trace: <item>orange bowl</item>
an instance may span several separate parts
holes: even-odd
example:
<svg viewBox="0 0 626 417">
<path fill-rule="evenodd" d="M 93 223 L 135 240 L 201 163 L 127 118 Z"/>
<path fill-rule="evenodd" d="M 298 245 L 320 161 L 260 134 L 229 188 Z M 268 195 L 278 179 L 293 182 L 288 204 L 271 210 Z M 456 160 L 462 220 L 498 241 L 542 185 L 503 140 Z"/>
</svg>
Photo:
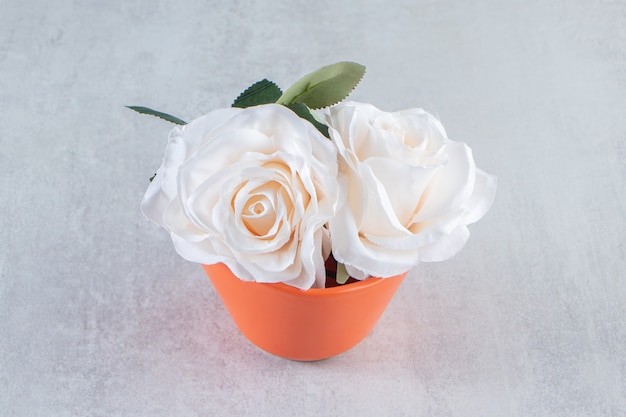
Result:
<svg viewBox="0 0 626 417">
<path fill-rule="evenodd" d="M 355 346 L 370 333 L 405 277 L 407 273 L 388 278 L 371 278 L 341 286 L 319 289 L 315 288 L 304 291 L 281 283 L 270 284 L 245 281 L 238 279 L 225 264 L 203 265 L 202 266 L 233 320 L 243 335 L 256 346 L 274 355 L 293 360 L 310 361 L 325 359 L 344 352 Z"/>
</svg>

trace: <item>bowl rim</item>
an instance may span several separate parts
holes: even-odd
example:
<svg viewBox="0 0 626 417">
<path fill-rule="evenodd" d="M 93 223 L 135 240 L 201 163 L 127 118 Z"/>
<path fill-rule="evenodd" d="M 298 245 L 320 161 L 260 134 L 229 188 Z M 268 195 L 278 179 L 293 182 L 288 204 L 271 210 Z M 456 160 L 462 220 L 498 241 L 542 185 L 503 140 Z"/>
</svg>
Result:
<svg viewBox="0 0 626 417">
<path fill-rule="evenodd" d="M 222 264 L 203 265 L 210 268 L 218 265 L 222 265 L 229 271 L 231 278 L 241 281 L 242 283 L 259 284 L 264 286 L 268 289 L 278 292 L 308 297 L 328 297 L 339 296 L 349 294 L 357 291 L 361 291 L 384 283 L 389 280 L 393 281 L 401 278 L 405 278 L 409 271 L 392 276 L 383 278 L 379 277 L 369 277 L 363 280 L 333 287 L 325 288 L 316 288 L 302 289 L 280 282 L 275 283 L 243 280 L 238 277 L 232 272 L 228 266 L 222 263 Z"/>
</svg>

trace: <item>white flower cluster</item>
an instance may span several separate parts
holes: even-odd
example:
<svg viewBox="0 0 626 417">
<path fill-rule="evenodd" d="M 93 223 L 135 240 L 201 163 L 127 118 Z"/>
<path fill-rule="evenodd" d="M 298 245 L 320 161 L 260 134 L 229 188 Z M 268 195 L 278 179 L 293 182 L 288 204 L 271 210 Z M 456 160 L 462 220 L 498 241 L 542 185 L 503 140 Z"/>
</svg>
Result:
<svg viewBox="0 0 626 417">
<path fill-rule="evenodd" d="M 491 206 L 496 191 L 496 178 L 476 168 L 470 148 L 463 143 L 449 140 L 442 125 L 435 117 L 418 108 L 392 113 L 384 112 L 369 104 L 347 102 L 331 107 L 327 120 L 331 141 L 312 126 L 283 105 L 273 104 L 216 110 L 171 132 L 164 159 L 142 202 L 142 210 L 147 217 L 169 231 L 179 254 L 188 260 L 204 264 L 225 263 L 239 279 L 263 282 L 282 282 L 300 288 L 325 287 L 325 260 L 331 253 L 357 279 L 394 276 L 410 269 L 421 261 L 440 261 L 452 257 L 463 247 L 469 236 L 467 225 L 480 219 Z"/>
</svg>

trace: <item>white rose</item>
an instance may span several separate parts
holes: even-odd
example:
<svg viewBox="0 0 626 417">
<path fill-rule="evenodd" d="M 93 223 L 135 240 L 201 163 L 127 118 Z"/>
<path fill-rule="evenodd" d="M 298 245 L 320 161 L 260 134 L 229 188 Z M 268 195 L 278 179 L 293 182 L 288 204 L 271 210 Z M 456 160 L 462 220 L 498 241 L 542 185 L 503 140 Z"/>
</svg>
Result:
<svg viewBox="0 0 626 417">
<path fill-rule="evenodd" d="M 328 241 L 325 225 L 335 212 L 338 193 L 336 151 L 331 141 L 321 135 L 312 125 L 282 105 L 271 104 L 244 109 L 230 108 L 217 110 L 173 130 L 170 135 L 164 159 L 142 202 L 142 210 L 147 217 L 170 232 L 177 252 L 187 260 L 207 264 L 223 262 L 241 279 L 263 282 L 282 282 L 303 289 L 324 285 L 325 273 L 322 243 Z"/>
<path fill-rule="evenodd" d="M 421 261 L 442 261 L 455 255 L 465 244 L 469 236 L 467 225 L 480 219 L 489 209 L 494 198 L 496 187 L 496 178 L 476 168 L 470 147 L 462 143 L 449 140 L 442 125 L 435 117 L 421 109 L 411 109 L 394 113 L 384 112 L 369 104 L 347 102 L 331 108 L 328 118 L 330 134 L 338 149 L 341 193 L 347 198 L 329 224 L 332 242 L 332 250 L 336 259 L 346 265 L 348 273 L 359 280 L 369 276 L 387 277 L 405 272 Z"/>
</svg>

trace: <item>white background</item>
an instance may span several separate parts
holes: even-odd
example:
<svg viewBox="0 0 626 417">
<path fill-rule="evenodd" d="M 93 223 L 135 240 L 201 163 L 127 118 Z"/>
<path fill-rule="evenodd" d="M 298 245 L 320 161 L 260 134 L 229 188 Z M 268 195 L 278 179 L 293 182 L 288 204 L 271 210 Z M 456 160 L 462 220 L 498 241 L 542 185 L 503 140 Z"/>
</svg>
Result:
<svg viewBox="0 0 626 417">
<path fill-rule="evenodd" d="M 77 1 L 0 0 L 0 416 L 626 416 L 626 191 L 626 2 L 605 0 L 353 1 Z M 461 253 L 449 262 L 421 265 L 410 273 L 373 333 L 353 350 L 324 362 L 300 363 L 273 357 L 250 345 L 237 331 L 200 267 L 178 258 L 166 232 L 147 222 L 137 209 L 149 179 L 159 165 L 171 124 L 129 111 L 124 105 L 147 105 L 190 120 L 217 107 L 227 107 L 244 88 L 265 76 L 284 87 L 314 69 L 344 59 L 366 64 L 369 73 L 351 98 L 371 102 L 388 111 L 420 106 L 440 117 L 452 139 L 469 143 L 479 167 L 498 176 L 499 188 L 492 211 L 471 229 L 471 240 Z"/>
</svg>

